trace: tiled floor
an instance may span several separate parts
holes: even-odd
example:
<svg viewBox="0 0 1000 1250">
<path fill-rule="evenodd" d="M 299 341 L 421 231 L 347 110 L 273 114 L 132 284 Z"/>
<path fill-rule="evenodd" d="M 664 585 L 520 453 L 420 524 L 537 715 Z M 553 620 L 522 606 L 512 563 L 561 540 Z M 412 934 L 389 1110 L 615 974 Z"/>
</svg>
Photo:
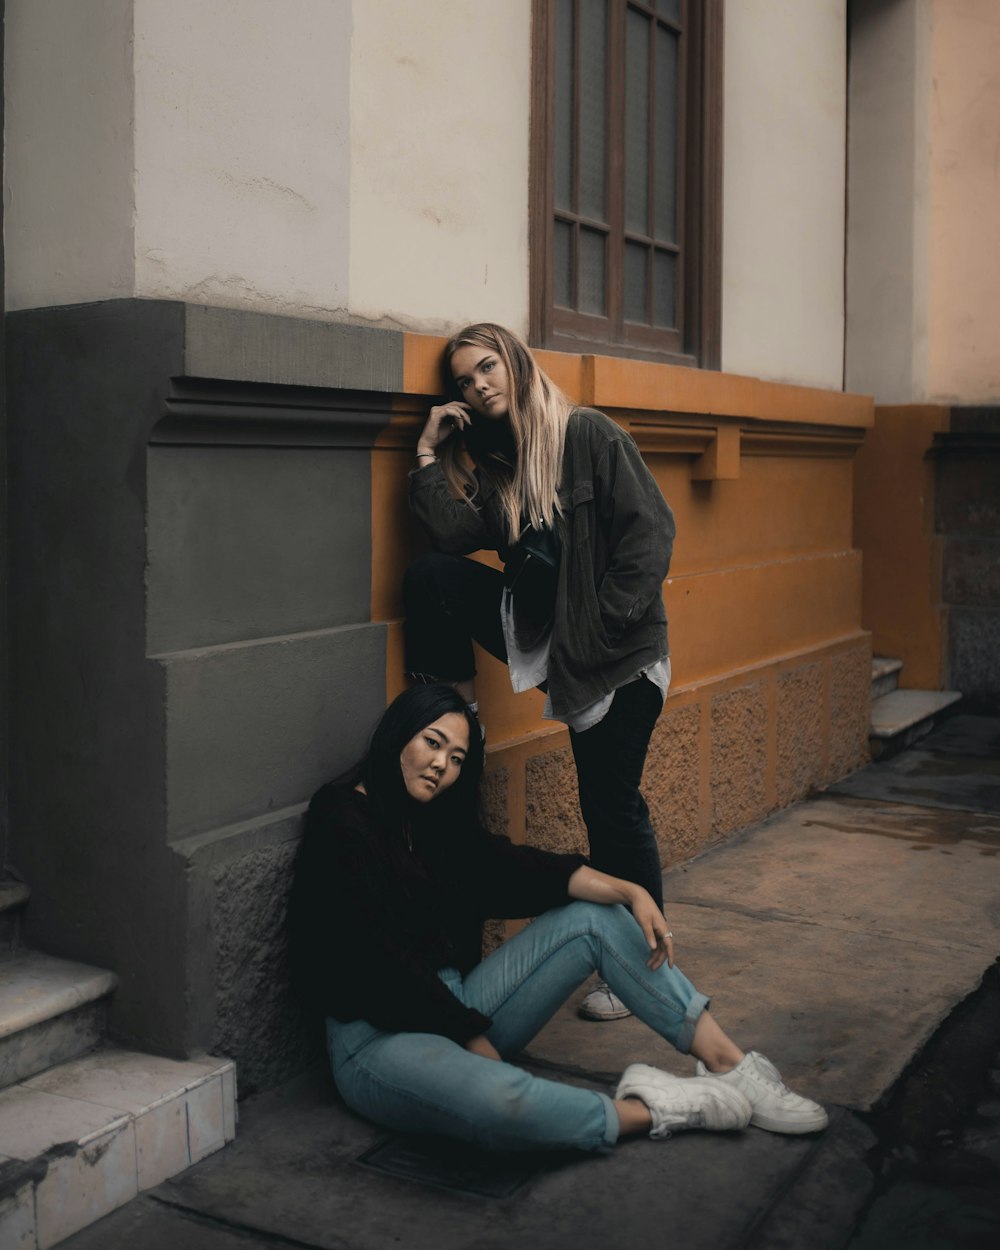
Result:
<svg viewBox="0 0 1000 1250">
<path fill-rule="evenodd" d="M 108 1048 L 40 1074 L 0 1093 L 0 1163 L 41 1161 L 45 1174 L 17 1189 L 0 1203 L 0 1250 L 43 1250 L 223 1146 L 235 1135 L 235 1071 L 232 1062 L 206 1057 L 199 1061 L 182 1062 Z"/>
</svg>

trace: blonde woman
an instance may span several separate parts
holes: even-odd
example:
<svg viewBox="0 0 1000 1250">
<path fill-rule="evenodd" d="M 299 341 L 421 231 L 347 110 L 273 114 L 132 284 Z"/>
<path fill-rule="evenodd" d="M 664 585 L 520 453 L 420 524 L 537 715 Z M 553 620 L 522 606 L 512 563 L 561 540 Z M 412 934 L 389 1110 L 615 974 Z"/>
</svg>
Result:
<svg viewBox="0 0 1000 1250">
<path fill-rule="evenodd" d="M 408 568 L 404 585 L 407 669 L 418 679 L 447 681 L 477 714 L 473 639 L 508 666 L 515 692 L 538 686 L 546 692 L 545 716 L 567 723 L 576 764 L 581 808 L 588 832 L 591 864 L 602 872 L 642 885 L 662 908 L 661 866 L 647 807 L 639 788 L 650 736 L 666 696 L 670 678 L 667 624 L 661 594 L 673 547 L 673 515 L 629 435 L 601 412 L 571 405 L 516 335 L 496 324 L 466 326 L 447 343 L 442 364 L 448 399 L 432 408 L 420 436 L 410 486 L 411 504 L 436 548 Z M 589 1019 L 614 1020 L 630 1013 L 602 980 L 580 1006 Z M 503 573 L 462 557 L 480 549 L 497 550 L 505 565 Z"/>
</svg>

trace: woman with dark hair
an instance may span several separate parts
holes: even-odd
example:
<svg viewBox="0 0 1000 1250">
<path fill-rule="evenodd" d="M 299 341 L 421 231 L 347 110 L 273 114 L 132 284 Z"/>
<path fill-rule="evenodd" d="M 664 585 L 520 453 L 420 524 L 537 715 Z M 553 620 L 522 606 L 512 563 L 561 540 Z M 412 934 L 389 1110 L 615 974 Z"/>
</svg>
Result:
<svg viewBox="0 0 1000 1250">
<path fill-rule="evenodd" d="M 407 670 L 417 679 L 447 681 L 477 710 L 473 639 L 508 666 L 515 692 L 539 686 L 548 694 L 544 714 L 568 725 L 592 865 L 640 885 L 662 906 L 660 857 L 640 785 L 647 748 L 671 681 L 667 627 L 661 589 L 668 571 L 674 535 L 673 515 L 628 433 L 595 409 L 573 406 L 539 367 L 522 340 L 501 326 L 485 323 L 466 327 L 447 343 L 442 364 L 447 401 L 432 408 L 419 440 L 410 485 L 410 502 L 436 548 L 408 568 L 404 583 Z M 629 1014 L 627 1008 L 601 980 L 579 1009 L 587 1018 L 610 1021 Z M 504 573 L 463 557 L 479 549 L 498 551 L 504 563 Z"/>
<path fill-rule="evenodd" d="M 487 834 L 476 816 L 483 752 L 478 726 L 462 697 L 448 685 L 417 685 L 394 700 L 374 732 L 368 756 L 345 780 L 322 787 L 310 804 L 293 887 L 289 920 L 293 974 L 301 991 L 326 1020 L 328 1051 L 339 1090 L 349 1107 L 392 1130 L 453 1136 L 495 1149 L 575 1148 L 607 1152 L 621 1135 L 645 1131 L 657 1139 L 686 1128 L 739 1129 L 750 1123 L 784 1134 L 817 1131 L 828 1123 L 823 1108 L 788 1091 L 768 1059 L 738 1049 L 707 1010 L 708 1001 L 674 965 L 673 938 L 660 907 L 641 886 L 591 869 L 582 856 L 549 853 Z M 699 1060 L 699 1076 L 681 1079 L 641 1063 L 626 1068 L 614 1096 L 533 1076 L 511 1062 L 572 992 L 597 970 L 638 1017 L 677 1048 Z M 484 919 L 538 916 L 537 920 L 480 963 Z"/>
</svg>

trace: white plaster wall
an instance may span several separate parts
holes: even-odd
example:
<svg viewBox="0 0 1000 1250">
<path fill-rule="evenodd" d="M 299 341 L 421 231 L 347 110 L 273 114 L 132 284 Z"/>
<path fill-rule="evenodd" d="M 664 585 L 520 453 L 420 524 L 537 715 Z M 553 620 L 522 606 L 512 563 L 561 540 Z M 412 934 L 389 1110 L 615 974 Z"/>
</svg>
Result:
<svg viewBox="0 0 1000 1250">
<path fill-rule="evenodd" d="M 843 356 L 846 94 L 846 0 L 727 0 L 725 37 L 722 368 L 726 371 L 838 389 L 843 385 Z"/>
<path fill-rule="evenodd" d="M 5 26 L 5 205 L 6 303 L 10 310 L 124 296 L 132 294 L 132 0 L 7 0 Z"/>
<path fill-rule="evenodd" d="M 350 309 L 353 317 L 425 331 L 444 331 L 470 320 L 489 319 L 528 331 L 528 191 L 531 0 L 456 0 L 432 4 L 401 0 L 355 0 L 351 87 L 352 143 Z"/>
<path fill-rule="evenodd" d="M 316 317 L 345 315 L 350 239 L 349 194 L 350 169 L 349 108 L 351 0 L 135 0 L 135 293 L 140 296 L 170 298 Z"/>
<path fill-rule="evenodd" d="M 847 390 L 872 394 L 878 403 L 907 403 L 927 397 L 927 307 L 928 231 L 930 203 L 927 129 L 930 93 L 930 0 L 853 0 L 849 115 L 849 196 L 845 383 Z"/>
</svg>

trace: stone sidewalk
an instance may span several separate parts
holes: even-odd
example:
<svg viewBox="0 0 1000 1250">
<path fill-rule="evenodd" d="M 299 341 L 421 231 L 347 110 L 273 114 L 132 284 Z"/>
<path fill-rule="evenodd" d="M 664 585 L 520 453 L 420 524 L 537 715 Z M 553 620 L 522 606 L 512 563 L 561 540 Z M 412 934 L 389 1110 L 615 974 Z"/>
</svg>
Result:
<svg viewBox="0 0 1000 1250">
<path fill-rule="evenodd" d="M 855 774 L 835 788 L 786 810 L 666 876 L 665 892 L 680 965 L 713 999 L 714 1014 L 741 1045 L 768 1053 L 792 1086 L 825 1102 L 832 1112 L 830 1129 L 812 1138 L 780 1137 L 754 1130 L 724 1136 L 689 1132 L 664 1143 L 630 1139 L 608 1157 L 497 1158 L 429 1143 L 391 1139 L 344 1109 L 324 1072 L 316 1072 L 242 1105 L 237 1139 L 230 1147 L 63 1244 L 65 1249 L 218 1250 L 280 1245 L 340 1250 L 507 1250 L 519 1245 L 562 1250 L 625 1246 L 646 1238 L 705 1250 L 842 1247 L 871 1191 L 874 1179 L 864 1157 L 874 1141 L 864 1116 L 886 1096 L 919 1049 L 980 980 L 1000 951 L 1000 720 L 959 715 L 915 750 Z M 525 1062 L 550 1075 L 610 1090 L 624 1065 L 638 1059 L 690 1075 L 694 1066 L 634 1020 L 597 1026 L 576 1019 L 574 999 L 535 1040 Z"/>
</svg>

